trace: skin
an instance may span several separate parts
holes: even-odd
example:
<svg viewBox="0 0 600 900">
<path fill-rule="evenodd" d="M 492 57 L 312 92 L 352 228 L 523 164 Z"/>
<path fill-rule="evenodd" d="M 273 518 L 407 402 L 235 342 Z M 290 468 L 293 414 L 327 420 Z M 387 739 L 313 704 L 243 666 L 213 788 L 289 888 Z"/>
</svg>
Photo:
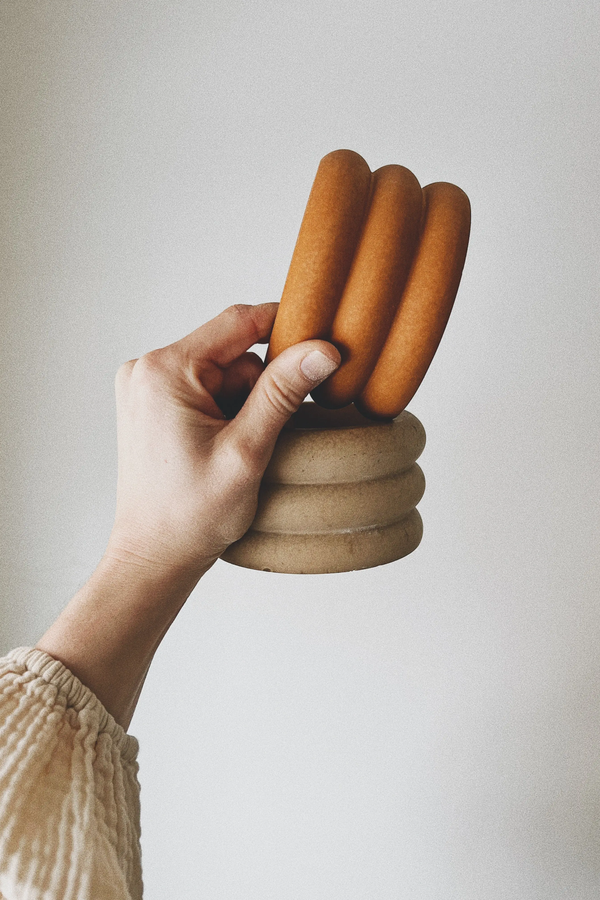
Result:
<svg viewBox="0 0 600 900">
<path fill-rule="evenodd" d="M 319 340 L 304 341 L 285 350 L 265 368 L 258 355 L 247 352 L 252 345 L 268 341 L 279 304 L 231 307 L 181 340 L 123 364 L 116 374 L 118 461 L 116 516 L 107 547 L 98 567 L 35 646 L 59 660 L 94 692 L 118 723 L 127 730 L 155 651 L 194 587 L 225 549 L 244 534 L 255 516 L 259 485 L 280 431 L 310 391 L 340 364 L 339 352 L 329 343 Z"/>
</svg>

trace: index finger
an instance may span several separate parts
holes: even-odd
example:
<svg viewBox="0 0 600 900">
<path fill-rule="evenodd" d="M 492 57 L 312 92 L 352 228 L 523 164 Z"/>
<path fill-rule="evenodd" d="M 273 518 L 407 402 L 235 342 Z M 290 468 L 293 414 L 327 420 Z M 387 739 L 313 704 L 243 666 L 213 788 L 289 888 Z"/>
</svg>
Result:
<svg viewBox="0 0 600 900">
<path fill-rule="evenodd" d="M 177 342 L 181 350 L 193 358 L 212 362 L 219 366 L 227 366 L 257 343 L 266 343 L 269 339 L 279 304 L 275 302 L 255 305 L 237 304 L 230 307 Z"/>
</svg>

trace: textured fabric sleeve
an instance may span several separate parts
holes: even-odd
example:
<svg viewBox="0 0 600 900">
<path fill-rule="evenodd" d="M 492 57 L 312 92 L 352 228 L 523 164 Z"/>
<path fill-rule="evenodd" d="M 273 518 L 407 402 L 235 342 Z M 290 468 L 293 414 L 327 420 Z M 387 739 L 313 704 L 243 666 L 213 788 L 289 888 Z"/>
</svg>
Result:
<svg viewBox="0 0 600 900">
<path fill-rule="evenodd" d="M 138 766 L 138 742 L 115 721 L 91 690 L 84 686 L 64 665 L 42 651 L 19 647 L 0 660 L 0 896 L 7 900 L 140 900 L 142 895 Z"/>
</svg>

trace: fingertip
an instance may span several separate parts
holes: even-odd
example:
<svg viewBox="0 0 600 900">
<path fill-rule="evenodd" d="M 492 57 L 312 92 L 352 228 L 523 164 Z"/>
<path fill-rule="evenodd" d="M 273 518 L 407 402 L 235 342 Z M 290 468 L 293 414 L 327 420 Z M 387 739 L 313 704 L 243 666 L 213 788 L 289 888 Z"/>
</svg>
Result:
<svg viewBox="0 0 600 900">
<path fill-rule="evenodd" d="M 310 380 L 315 385 L 323 381 L 339 367 L 340 363 L 340 359 L 336 359 L 319 349 L 310 350 L 303 358 L 300 363 L 300 369 L 304 376 Z M 336 352 L 339 358 L 339 353 Z"/>
<path fill-rule="evenodd" d="M 279 306 L 279 302 L 268 302 L 254 305 L 254 314 L 260 322 L 262 326 L 261 330 L 264 332 L 265 328 L 269 330 L 267 334 L 263 333 L 257 341 L 257 343 L 268 343 L 270 339 L 270 335 L 272 328 Z"/>
</svg>

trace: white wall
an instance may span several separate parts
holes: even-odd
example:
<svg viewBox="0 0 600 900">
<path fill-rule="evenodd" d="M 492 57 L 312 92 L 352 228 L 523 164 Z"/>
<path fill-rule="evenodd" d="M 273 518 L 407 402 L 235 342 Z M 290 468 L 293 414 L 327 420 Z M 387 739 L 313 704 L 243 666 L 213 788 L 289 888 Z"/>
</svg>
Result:
<svg viewBox="0 0 600 900">
<path fill-rule="evenodd" d="M 600 605 L 598 601 L 598 119 L 598 4 L 468 0 L 268 2 L 78 2 L 11 0 L 1 5 L 2 112 L 1 443 L 2 451 L 2 648 L 33 643 L 98 563 L 111 529 L 117 475 L 113 379 L 119 363 L 181 337 L 231 303 L 278 300 L 318 160 L 328 151 L 345 146 L 361 153 L 373 168 L 393 162 L 411 167 L 421 182 L 451 180 L 467 190 L 473 205 L 473 235 L 463 281 L 443 345 L 410 408 L 426 425 L 424 541 L 412 557 L 378 569 L 334 576 L 278 576 L 217 564 L 198 587 L 159 651 L 130 731 L 140 738 L 146 898 L 229 900 L 549 900 L 592 900 L 600 892 Z"/>
</svg>

